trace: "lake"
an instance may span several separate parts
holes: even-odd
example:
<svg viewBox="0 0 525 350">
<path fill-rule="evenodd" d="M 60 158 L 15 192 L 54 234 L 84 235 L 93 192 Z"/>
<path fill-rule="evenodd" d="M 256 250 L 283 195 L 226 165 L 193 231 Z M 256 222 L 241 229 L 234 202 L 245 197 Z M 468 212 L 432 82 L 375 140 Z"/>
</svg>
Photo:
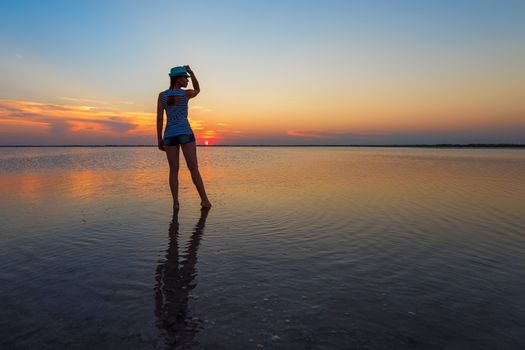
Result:
<svg viewBox="0 0 525 350">
<path fill-rule="evenodd" d="M 0 348 L 5 349 L 54 349 L 58 348 L 157 349 L 171 348 L 210 349 L 521 349 L 525 347 L 525 151 L 516 149 L 441 149 L 318 147 L 198 147 L 200 169 L 213 207 L 208 211 L 200 211 L 198 195 L 183 160 L 179 177 L 181 210 L 173 214 L 165 154 L 153 147 L 54 147 L 50 148 L 0 148 Z"/>
</svg>

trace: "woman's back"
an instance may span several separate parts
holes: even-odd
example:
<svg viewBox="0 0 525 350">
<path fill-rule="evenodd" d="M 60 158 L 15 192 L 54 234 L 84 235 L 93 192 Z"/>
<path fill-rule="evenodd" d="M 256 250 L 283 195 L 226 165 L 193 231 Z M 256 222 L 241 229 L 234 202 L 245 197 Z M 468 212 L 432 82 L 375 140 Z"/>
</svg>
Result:
<svg viewBox="0 0 525 350">
<path fill-rule="evenodd" d="M 185 90 L 181 89 L 169 89 L 162 92 L 162 101 L 167 117 L 167 122 L 164 137 L 168 137 L 185 134 L 192 134 L 193 132 L 188 120 L 188 99 L 186 96 Z"/>
</svg>

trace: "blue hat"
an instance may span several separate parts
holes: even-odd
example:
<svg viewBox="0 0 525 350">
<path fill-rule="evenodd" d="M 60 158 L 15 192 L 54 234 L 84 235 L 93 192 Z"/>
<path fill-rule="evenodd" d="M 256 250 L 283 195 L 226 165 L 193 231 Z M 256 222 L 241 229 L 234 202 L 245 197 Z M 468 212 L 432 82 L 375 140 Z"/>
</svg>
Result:
<svg viewBox="0 0 525 350">
<path fill-rule="evenodd" d="M 190 77 L 190 76 L 187 72 L 185 67 L 183 66 L 179 66 L 171 68 L 169 75 L 169 76 L 176 77 L 174 76 Z"/>
</svg>

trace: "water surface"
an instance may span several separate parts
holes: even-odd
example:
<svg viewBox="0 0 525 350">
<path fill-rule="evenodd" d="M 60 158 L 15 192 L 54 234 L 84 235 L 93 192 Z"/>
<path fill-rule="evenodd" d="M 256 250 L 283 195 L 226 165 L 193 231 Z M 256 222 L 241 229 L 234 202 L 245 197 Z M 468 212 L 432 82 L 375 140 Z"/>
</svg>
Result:
<svg viewBox="0 0 525 350">
<path fill-rule="evenodd" d="M 251 349 L 267 348 L 278 349 L 520 349 L 524 347 L 525 307 L 525 152 L 521 150 L 457 149 L 325 148 L 202 148 L 198 150 L 201 171 L 214 206 L 210 211 L 200 212 L 198 196 L 185 165 L 180 168 L 180 212 L 173 214 L 167 179 L 167 164 L 164 154 L 155 148 L 0 148 L 0 348 L 60 348 L 162 349 L 166 348 Z"/>
</svg>

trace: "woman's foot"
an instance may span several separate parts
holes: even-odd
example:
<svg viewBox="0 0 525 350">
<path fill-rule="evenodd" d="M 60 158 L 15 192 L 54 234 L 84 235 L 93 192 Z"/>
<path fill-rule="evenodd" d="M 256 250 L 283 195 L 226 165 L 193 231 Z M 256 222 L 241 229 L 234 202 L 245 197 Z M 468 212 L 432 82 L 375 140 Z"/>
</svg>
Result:
<svg viewBox="0 0 525 350">
<path fill-rule="evenodd" d="M 209 200 L 204 200 L 202 201 L 201 202 L 201 207 L 204 208 L 211 208 L 212 205 Z"/>
</svg>

